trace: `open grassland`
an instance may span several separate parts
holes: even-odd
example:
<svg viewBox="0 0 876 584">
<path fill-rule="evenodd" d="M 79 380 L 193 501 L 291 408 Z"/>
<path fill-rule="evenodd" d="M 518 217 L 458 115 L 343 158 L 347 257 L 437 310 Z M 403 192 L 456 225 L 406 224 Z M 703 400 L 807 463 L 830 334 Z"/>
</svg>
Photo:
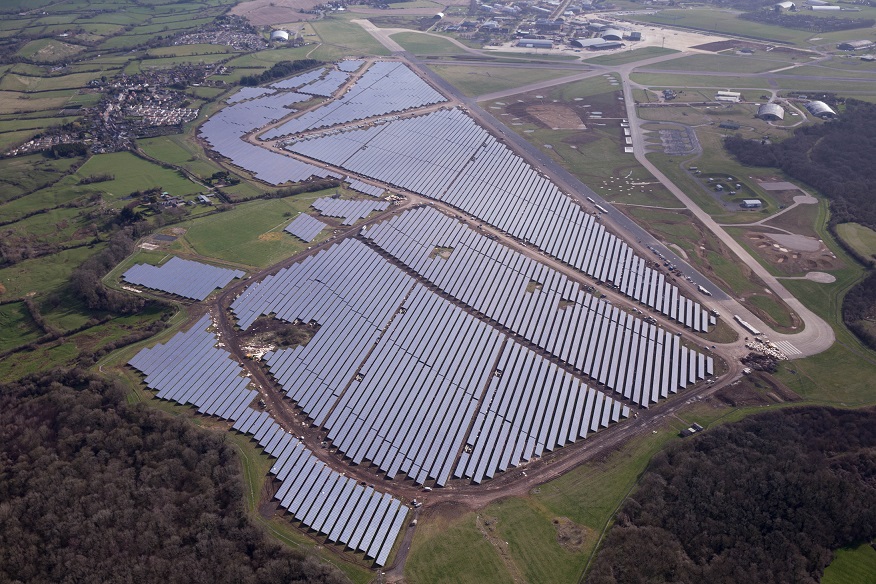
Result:
<svg viewBox="0 0 876 584">
<path fill-rule="evenodd" d="M 389 54 L 388 50 L 361 27 L 357 24 L 349 22 L 350 16 L 343 17 L 336 15 L 330 15 L 321 20 L 310 23 L 323 45 L 312 53 L 313 58 L 325 60 L 334 60 L 348 56 L 371 55 L 385 56 Z"/>
<path fill-rule="evenodd" d="M 37 155 L 0 159 L 0 200 L 0 204 L 23 193 L 30 192 L 57 180 L 74 165 L 81 164 L 84 160 L 80 158 L 65 158 L 56 160 Z"/>
<path fill-rule="evenodd" d="M 391 35 L 391 38 L 407 50 L 412 53 L 419 56 L 452 56 L 469 54 L 464 49 L 446 39 L 430 34 L 423 34 L 415 32 L 405 32 Z"/>
<path fill-rule="evenodd" d="M 842 549 L 837 551 L 831 564 L 827 567 L 821 580 L 822 584 L 869 584 L 876 581 L 876 551 L 872 544 L 863 544 L 853 549 Z"/>
<path fill-rule="evenodd" d="M 43 293 L 56 292 L 66 285 L 73 270 L 77 267 L 87 258 L 101 249 L 103 245 L 97 245 L 93 249 L 88 247 L 72 249 L 48 256 L 23 261 L 12 266 L 0 269 L 0 282 L 6 290 L 0 299 L 11 298 L 19 298 L 32 293 Z"/>
<path fill-rule="evenodd" d="M 224 170 L 221 166 L 211 160 L 207 156 L 197 145 L 194 139 L 190 136 L 179 134 L 138 140 L 138 145 L 147 156 L 184 168 L 193 174 L 203 179 L 209 178 L 213 173 Z"/>
<path fill-rule="evenodd" d="M 50 76 L 43 77 L 35 76 L 28 76 L 9 73 L 3 76 L 0 82 L 0 90 L 9 91 L 35 92 L 85 88 L 90 81 L 101 78 L 103 71 L 78 73 L 68 75 Z"/>
<path fill-rule="evenodd" d="M 843 241 L 863 257 L 870 258 L 876 256 L 876 232 L 864 226 L 857 223 L 844 223 L 836 226 L 836 231 Z"/>
<path fill-rule="evenodd" d="M 4 113 L 12 113 L 16 114 L 49 110 L 59 110 L 69 101 L 72 95 L 69 91 L 65 94 L 60 95 L 56 92 L 45 94 L 38 94 L 38 97 L 22 92 L 4 91 L 0 90 L 0 110 Z"/>
<path fill-rule="evenodd" d="M 193 252 L 203 256 L 253 267 L 266 267 L 306 248 L 307 244 L 282 231 L 291 218 L 307 210 L 314 199 L 334 192 L 324 191 L 317 193 L 309 193 L 281 199 L 261 200 L 239 204 L 232 210 L 207 217 L 182 226 L 189 228 L 184 239 Z"/>
<path fill-rule="evenodd" d="M 135 191 L 159 187 L 176 196 L 189 195 L 203 191 L 204 187 L 196 184 L 176 171 L 164 168 L 127 152 L 93 155 L 72 177 L 77 180 L 93 175 L 110 174 L 115 176 L 114 180 L 93 184 L 88 186 L 118 197 L 125 196 Z"/>
<path fill-rule="evenodd" d="M 85 50 L 82 46 L 70 44 L 56 39 L 48 38 L 44 38 L 31 41 L 24 45 L 17 53 L 20 57 L 38 62 L 55 62 L 67 59 Z"/>
<path fill-rule="evenodd" d="M 459 89 L 465 95 L 475 97 L 489 93 L 514 88 L 541 81 L 560 78 L 574 73 L 567 70 L 550 69 L 549 67 L 537 68 L 517 68 L 481 66 L 460 64 L 461 65 L 433 65 L 429 67 L 444 79 Z"/>
<path fill-rule="evenodd" d="M 41 332 L 31 316 L 29 311 L 22 301 L 0 305 L 0 352 L 22 345 L 40 338 Z"/>
<path fill-rule="evenodd" d="M 478 518 L 474 512 L 467 512 L 458 517 L 449 518 L 437 513 L 423 516 L 415 534 L 408 559 L 405 565 L 405 578 L 413 584 L 481 584 L 504 583 L 513 581 L 511 573 L 494 548 L 484 537 L 476 525 Z"/>
<path fill-rule="evenodd" d="M 724 89 L 731 88 L 736 90 L 752 88 L 766 91 L 771 86 L 768 79 L 761 77 L 737 75 L 715 75 L 672 73 L 637 71 L 630 75 L 631 81 L 649 87 L 698 88 L 707 88 Z"/>
</svg>

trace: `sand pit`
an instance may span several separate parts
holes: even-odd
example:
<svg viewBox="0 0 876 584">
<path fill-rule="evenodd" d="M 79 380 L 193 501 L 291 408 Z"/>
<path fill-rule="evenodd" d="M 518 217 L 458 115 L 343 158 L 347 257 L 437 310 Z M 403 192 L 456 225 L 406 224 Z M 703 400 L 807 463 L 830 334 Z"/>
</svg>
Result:
<svg viewBox="0 0 876 584">
<path fill-rule="evenodd" d="M 816 252 L 820 250 L 822 246 L 822 242 L 816 239 L 807 236 L 788 234 L 765 234 L 771 239 L 780 245 L 791 250 L 806 252 Z"/>
</svg>

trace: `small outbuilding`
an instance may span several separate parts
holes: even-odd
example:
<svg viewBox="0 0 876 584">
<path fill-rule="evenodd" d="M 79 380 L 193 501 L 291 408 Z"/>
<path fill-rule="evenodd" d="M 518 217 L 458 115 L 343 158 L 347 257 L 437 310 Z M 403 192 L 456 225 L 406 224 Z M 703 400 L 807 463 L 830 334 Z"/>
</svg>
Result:
<svg viewBox="0 0 876 584">
<path fill-rule="evenodd" d="M 537 39 L 525 38 L 518 41 L 515 46 L 524 48 L 547 49 L 553 49 L 553 42 L 548 39 Z"/>
<path fill-rule="evenodd" d="M 744 199 L 740 205 L 743 208 L 750 208 L 748 209 L 758 208 L 762 207 L 762 201 L 755 199 Z"/>
<path fill-rule="evenodd" d="M 775 103 L 768 103 L 760 106 L 757 113 L 757 117 L 764 120 L 773 121 L 778 121 L 784 119 L 784 109 L 779 105 Z"/>
</svg>

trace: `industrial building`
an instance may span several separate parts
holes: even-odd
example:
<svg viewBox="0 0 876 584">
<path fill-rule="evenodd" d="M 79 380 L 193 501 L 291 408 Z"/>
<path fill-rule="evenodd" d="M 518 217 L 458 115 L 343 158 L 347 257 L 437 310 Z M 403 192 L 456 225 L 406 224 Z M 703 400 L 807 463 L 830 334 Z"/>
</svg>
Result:
<svg viewBox="0 0 876 584">
<path fill-rule="evenodd" d="M 796 10 L 796 5 L 794 2 L 786 1 L 775 3 L 774 8 L 777 10 L 788 10 L 792 11 Z"/>
<path fill-rule="evenodd" d="M 777 121 L 784 119 L 784 109 L 779 105 L 775 103 L 768 103 L 760 106 L 757 113 L 757 117 L 764 120 Z"/>
<path fill-rule="evenodd" d="M 545 49 L 553 49 L 553 42 L 548 39 L 537 39 L 525 38 L 519 40 L 516 45 L 518 47 L 528 48 Z"/>
<path fill-rule="evenodd" d="M 591 38 L 587 39 L 575 39 L 570 42 L 570 46 L 577 48 L 583 48 L 591 50 L 603 50 L 619 48 L 625 46 L 624 43 L 617 41 L 609 41 L 602 38 Z"/>
<path fill-rule="evenodd" d="M 743 208 L 747 208 L 751 209 L 758 208 L 762 207 L 762 202 L 757 199 L 744 199 L 740 205 Z"/>
<path fill-rule="evenodd" d="M 606 29 L 601 35 L 604 40 L 611 41 L 621 41 L 623 38 L 623 32 L 617 29 Z"/>
<path fill-rule="evenodd" d="M 284 30 L 276 30 L 271 32 L 270 37 L 270 41 L 276 41 L 287 42 L 290 36 L 288 32 Z"/>
<path fill-rule="evenodd" d="M 633 31 L 634 32 L 630 32 L 628 37 L 630 41 L 641 41 L 642 39 L 642 34 L 641 32 Z"/>
<path fill-rule="evenodd" d="M 833 5 L 811 5 L 809 10 L 816 11 L 840 11 L 843 9 L 839 6 Z"/>
<path fill-rule="evenodd" d="M 725 91 L 717 91 L 715 97 L 715 101 L 732 102 L 739 102 L 741 98 L 741 93 L 737 92 Z"/>
<path fill-rule="evenodd" d="M 823 102 L 815 100 L 817 101 L 811 101 L 805 104 L 806 109 L 814 116 L 824 119 L 837 117 L 837 113 L 829 106 Z"/>
<path fill-rule="evenodd" d="M 857 40 L 853 41 L 846 41 L 838 44 L 836 49 L 847 51 L 851 51 L 867 49 L 873 47 L 874 43 L 869 40 Z"/>
</svg>

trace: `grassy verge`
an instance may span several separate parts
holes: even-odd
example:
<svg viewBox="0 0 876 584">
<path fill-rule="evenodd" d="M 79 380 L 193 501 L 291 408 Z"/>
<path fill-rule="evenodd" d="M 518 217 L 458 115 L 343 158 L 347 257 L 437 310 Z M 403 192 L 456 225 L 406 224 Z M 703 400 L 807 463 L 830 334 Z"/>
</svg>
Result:
<svg viewBox="0 0 876 584">
<path fill-rule="evenodd" d="M 871 544 L 863 544 L 853 549 L 841 549 L 836 552 L 834 559 L 826 569 L 821 580 L 822 584 L 866 584 L 876 581 L 876 551 Z"/>
</svg>

